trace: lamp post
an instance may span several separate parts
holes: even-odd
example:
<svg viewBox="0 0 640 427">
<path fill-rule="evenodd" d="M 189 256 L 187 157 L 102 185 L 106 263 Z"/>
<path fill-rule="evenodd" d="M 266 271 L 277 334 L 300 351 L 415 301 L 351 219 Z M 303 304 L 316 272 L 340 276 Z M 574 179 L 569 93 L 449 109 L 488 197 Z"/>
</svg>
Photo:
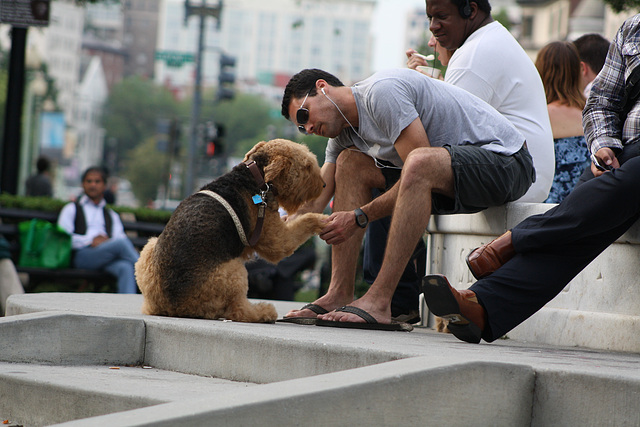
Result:
<svg viewBox="0 0 640 427">
<path fill-rule="evenodd" d="M 34 159 L 37 155 L 37 140 L 35 140 L 33 130 L 35 126 L 38 126 L 39 108 L 38 108 L 40 100 L 47 94 L 48 89 L 48 85 L 41 70 L 41 61 L 39 56 L 35 49 L 31 48 L 27 50 L 25 65 L 27 70 L 28 82 L 27 88 L 26 119 L 23 124 L 22 140 L 20 146 L 20 152 L 19 183 L 18 194 L 25 195 L 25 183 L 27 178 L 31 175 Z"/>
</svg>

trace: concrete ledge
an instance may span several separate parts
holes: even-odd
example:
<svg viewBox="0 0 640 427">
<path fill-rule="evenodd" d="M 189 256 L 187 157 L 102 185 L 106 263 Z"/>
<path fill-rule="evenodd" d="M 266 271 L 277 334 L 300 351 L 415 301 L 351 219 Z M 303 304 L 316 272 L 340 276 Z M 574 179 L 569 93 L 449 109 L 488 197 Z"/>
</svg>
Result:
<svg viewBox="0 0 640 427">
<path fill-rule="evenodd" d="M 172 426 L 178 424 L 185 426 L 218 425 L 225 426 L 243 426 L 259 424 L 266 426 L 299 425 L 314 420 L 325 425 L 422 425 L 427 421 L 433 425 L 462 426 L 477 425 L 530 426 L 535 374 L 531 367 L 478 362 L 459 364 L 425 358 L 415 358 L 361 368 L 343 372 L 259 386 L 213 399 L 203 399 L 162 405 L 63 424 L 67 426 Z M 492 384 L 492 397 L 487 399 L 487 384 Z"/>
<path fill-rule="evenodd" d="M 163 319 L 145 318 L 147 329 L 145 364 L 172 371 L 230 379 L 236 381 L 249 381 L 259 383 L 267 383 L 356 368 L 403 358 L 407 355 L 382 349 L 375 350 L 364 348 L 354 352 L 353 346 L 329 345 L 321 341 L 313 342 L 299 338 L 305 331 L 313 335 L 319 332 L 316 327 L 282 324 L 276 326 L 267 324 L 235 324 L 231 329 L 221 322 L 167 322 Z M 207 352 L 202 351 L 203 344 L 207 346 Z M 273 336 L 273 332 L 279 332 L 279 337 Z"/>
<path fill-rule="evenodd" d="M 0 411 L 3 419 L 21 420 L 26 426 L 45 425 L 135 409 L 169 402 L 190 399 L 199 399 L 206 395 L 212 396 L 255 385 L 251 384 L 177 373 L 150 368 L 120 366 L 113 369 L 108 366 L 61 366 L 7 363 L 0 363 Z"/>
<path fill-rule="evenodd" d="M 0 318 L 0 340 L 3 344 L 0 348 L 0 361 L 16 362 L 66 364 L 123 364 L 140 365 L 144 358 L 144 348 L 145 326 L 142 320 L 126 319 L 48 312 L 6 317 Z"/>
<path fill-rule="evenodd" d="M 534 345 L 513 339 L 478 345 L 464 344 L 450 335 L 419 328 L 410 333 L 340 329 L 288 324 L 255 324 L 139 315 L 140 296 L 93 294 L 25 294 L 9 298 L 12 312 L 35 311 L 13 317 L 16 322 L 4 325 L 23 325 L 31 340 L 19 343 L 23 354 L 14 356 L 21 361 L 42 350 L 40 341 L 56 343 L 56 333 L 66 324 L 60 342 L 80 333 L 92 335 L 96 340 L 111 342 L 120 337 L 120 328 L 104 328 L 92 318 L 126 323 L 144 322 L 145 366 L 152 361 L 164 366 L 150 369 L 120 365 L 108 359 L 103 366 L 70 365 L 63 350 L 55 359 L 61 363 L 0 363 L 0 418 L 35 427 L 70 420 L 67 425 L 98 426 L 187 425 L 256 425 L 295 425 L 316 420 L 339 425 L 386 425 L 409 424 L 521 426 L 559 424 L 570 426 L 599 425 L 636 425 L 640 403 L 640 355 Z M 261 385 L 209 377 L 214 372 L 238 378 L 249 375 L 260 381 L 275 380 Z M 273 301 L 279 314 L 297 304 Z M 80 358 L 79 350 L 67 353 L 70 358 Z M 184 374 L 184 370 L 198 372 L 199 376 Z M 90 360 L 93 349 L 85 347 Z"/>
<path fill-rule="evenodd" d="M 607 350 L 640 352 L 639 330 L 640 326 L 640 294 L 637 290 L 637 279 L 640 275 L 640 222 L 636 224 L 594 260 L 566 286 L 564 290 L 531 318 L 511 332 L 507 336 L 533 343 L 576 346 Z M 464 290 L 476 281 L 465 264 L 466 255 L 473 249 L 500 235 L 531 215 L 542 213 L 555 206 L 550 204 L 520 203 L 512 203 L 470 215 L 454 215 L 433 217 L 429 225 L 427 269 L 429 273 L 446 274 L 452 286 Z M 423 312 L 428 312 L 423 304 Z"/>
<path fill-rule="evenodd" d="M 640 317 L 589 312 L 548 308 L 543 308 L 524 323 L 517 327 L 508 334 L 509 338 L 533 342 L 543 342 L 553 345 L 564 345 L 568 342 L 580 347 L 616 351 L 624 351 L 640 353 Z M 606 333 L 601 329 L 607 328 Z"/>
<path fill-rule="evenodd" d="M 640 382 L 631 380 L 621 377 L 608 377 L 595 372 L 589 375 L 565 372 L 554 372 L 540 369 L 537 374 L 535 398 L 532 413 L 531 426 L 625 426 L 640 426 Z"/>
</svg>

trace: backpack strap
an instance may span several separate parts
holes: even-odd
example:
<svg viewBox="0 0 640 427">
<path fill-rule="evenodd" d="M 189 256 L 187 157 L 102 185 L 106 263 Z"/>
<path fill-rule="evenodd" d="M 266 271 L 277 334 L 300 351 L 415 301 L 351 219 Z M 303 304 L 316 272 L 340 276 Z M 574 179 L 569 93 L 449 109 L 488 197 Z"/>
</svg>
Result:
<svg viewBox="0 0 640 427">
<path fill-rule="evenodd" d="M 636 66 L 633 70 L 628 78 L 625 83 L 623 105 L 623 110 L 621 116 L 621 122 L 623 125 L 625 121 L 628 114 L 637 102 L 640 95 L 640 66 Z"/>
<path fill-rule="evenodd" d="M 81 205 L 77 201 L 75 202 L 76 210 L 76 214 L 74 222 L 74 233 L 82 235 L 86 234 L 87 228 L 85 215 Z M 113 222 L 110 213 L 110 209 L 105 206 L 103 209 L 103 213 L 104 217 L 106 231 L 109 238 L 112 237 Z"/>
<path fill-rule="evenodd" d="M 108 237 L 111 238 L 112 236 L 112 229 L 113 225 L 112 222 L 112 218 L 110 214 L 110 209 L 109 209 L 105 206 L 103 209 L 104 219 L 105 223 L 105 227 Z"/>
<path fill-rule="evenodd" d="M 74 233 L 77 234 L 82 235 L 86 234 L 86 221 L 85 217 L 84 212 L 81 205 L 76 200 L 75 204 L 76 208 L 76 213 L 74 223 Z"/>
</svg>

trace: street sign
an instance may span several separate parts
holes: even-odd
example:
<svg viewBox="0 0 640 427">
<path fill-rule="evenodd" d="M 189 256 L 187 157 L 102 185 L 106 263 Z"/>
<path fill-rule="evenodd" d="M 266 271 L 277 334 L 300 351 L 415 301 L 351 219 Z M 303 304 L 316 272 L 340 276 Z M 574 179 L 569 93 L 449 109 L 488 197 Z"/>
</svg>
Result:
<svg viewBox="0 0 640 427">
<path fill-rule="evenodd" d="M 4 23 L 12 25 L 16 27 L 21 27 L 26 28 L 30 26 L 48 26 L 50 13 L 50 0 L 2 0 L 0 3 L 0 23 Z"/>
<path fill-rule="evenodd" d="M 195 61 L 195 55 L 192 53 L 187 53 L 175 51 L 156 51 L 155 55 L 155 59 L 163 61 L 170 67 L 181 67 L 185 63 L 190 63 Z"/>
</svg>

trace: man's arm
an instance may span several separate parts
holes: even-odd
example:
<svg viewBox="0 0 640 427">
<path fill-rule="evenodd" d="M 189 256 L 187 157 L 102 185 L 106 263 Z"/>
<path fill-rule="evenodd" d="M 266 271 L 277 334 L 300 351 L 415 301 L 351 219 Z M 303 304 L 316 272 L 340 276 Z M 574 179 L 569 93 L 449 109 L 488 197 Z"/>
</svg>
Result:
<svg viewBox="0 0 640 427">
<path fill-rule="evenodd" d="M 594 81 L 587 103 L 584 110 L 582 119 L 585 137 L 591 153 L 595 154 L 604 164 L 608 164 L 614 167 L 619 167 L 615 154 L 622 150 L 622 129 L 624 124 L 621 115 L 624 108 L 625 68 L 625 62 L 622 54 L 623 44 L 622 32 L 620 30 L 612 43 L 603 68 Z M 592 172 L 597 176 L 603 173 L 592 164 Z"/>
<path fill-rule="evenodd" d="M 320 235 L 328 244 L 339 244 L 349 239 L 358 228 L 355 219 L 355 213 L 351 211 L 334 212 L 329 218 L 329 222 Z M 413 122 L 402 131 L 394 146 L 399 155 L 404 162 L 411 151 L 417 148 L 430 147 L 429 141 L 420 118 L 416 118 Z M 370 222 L 391 215 L 396 201 L 399 186 L 397 182 L 393 187 L 361 208 L 368 218 Z"/>
<path fill-rule="evenodd" d="M 75 225 L 76 207 L 75 203 L 69 203 L 63 207 L 58 216 L 57 224 L 72 236 L 72 248 L 77 249 L 91 245 L 93 238 L 87 236 L 74 233 Z"/>
</svg>

